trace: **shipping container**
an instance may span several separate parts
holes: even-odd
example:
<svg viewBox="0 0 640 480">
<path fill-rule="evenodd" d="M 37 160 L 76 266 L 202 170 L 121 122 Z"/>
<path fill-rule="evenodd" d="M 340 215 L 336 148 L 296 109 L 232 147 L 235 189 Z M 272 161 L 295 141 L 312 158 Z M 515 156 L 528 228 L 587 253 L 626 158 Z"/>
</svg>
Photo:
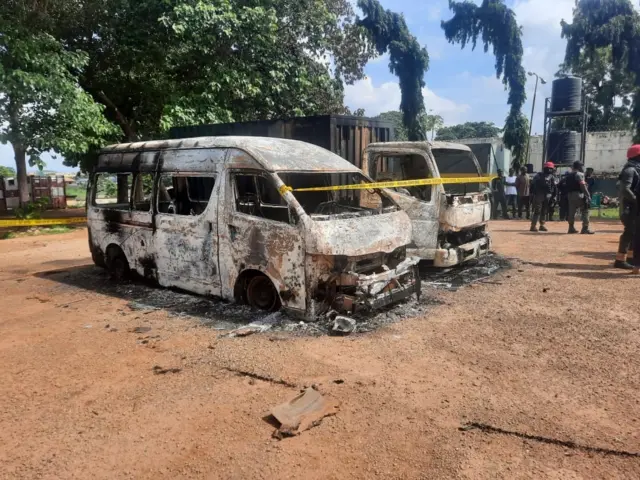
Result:
<svg viewBox="0 0 640 480">
<path fill-rule="evenodd" d="M 371 118 L 336 115 L 325 115 L 284 119 L 178 127 L 170 129 L 170 137 L 174 139 L 213 136 L 258 136 L 291 139 L 298 140 L 313 144 L 334 152 L 359 168 L 362 166 L 362 152 L 370 143 L 379 142 L 388 142 L 394 140 L 394 127 L 391 123 Z"/>
</svg>

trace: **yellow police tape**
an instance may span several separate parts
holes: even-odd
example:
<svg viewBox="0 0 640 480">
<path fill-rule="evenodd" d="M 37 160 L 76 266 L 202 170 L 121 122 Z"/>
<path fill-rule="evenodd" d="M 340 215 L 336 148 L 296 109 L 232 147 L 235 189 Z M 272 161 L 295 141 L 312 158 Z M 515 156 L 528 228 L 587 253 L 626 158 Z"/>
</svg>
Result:
<svg viewBox="0 0 640 480">
<path fill-rule="evenodd" d="M 17 219 L 5 220 L 0 219 L 0 228 L 9 227 L 38 226 L 61 225 L 86 223 L 86 217 L 70 217 L 68 218 L 57 218 L 35 219 L 21 220 Z"/>
<path fill-rule="evenodd" d="M 443 178 L 431 178 L 410 180 L 390 181 L 331 186 L 300 188 L 294 188 L 284 185 L 279 189 L 281 195 L 287 192 L 301 192 L 324 191 L 353 190 L 367 190 L 372 189 L 395 188 L 432 185 L 456 184 L 475 183 L 490 183 L 496 176 L 487 176 L 485 177 L 465 177 Z"/>
</svg>

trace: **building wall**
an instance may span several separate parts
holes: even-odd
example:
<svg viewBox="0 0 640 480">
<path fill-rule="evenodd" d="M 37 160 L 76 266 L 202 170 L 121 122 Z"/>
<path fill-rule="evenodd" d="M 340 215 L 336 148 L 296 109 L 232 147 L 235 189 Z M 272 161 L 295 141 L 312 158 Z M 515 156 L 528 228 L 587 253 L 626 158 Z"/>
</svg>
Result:
<svg viewBox="0 0 640 480">
<path fill-rule="evenodd" d="M 626 151 L 633 143 L 633 134 L 623 131 L 616 131 L 612 132 L 593 132 L 587 134 L 585 163 L 587 167 L 592 167 L 597 175 L 606 176 L 617 176 L 626 162 Z M 476 143 L 492 143 L 499 162 L 504 169 L 511 161 L 510 152 L 504 146 L 501 138 L 483 139 L 477 138 L 458 140 L 459 143 L 469 144 Z M 542 136 L 531 136 L 529 152 L 529 163 L 533 164 L 536 171 L 540 170 L 542 163 L 543 143 Z"/>
</svg>

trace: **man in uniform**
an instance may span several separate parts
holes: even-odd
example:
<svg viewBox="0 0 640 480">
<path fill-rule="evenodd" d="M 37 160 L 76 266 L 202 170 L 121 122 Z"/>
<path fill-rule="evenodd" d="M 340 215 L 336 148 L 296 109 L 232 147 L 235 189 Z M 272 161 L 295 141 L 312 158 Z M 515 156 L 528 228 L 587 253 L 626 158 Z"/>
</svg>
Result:
<svg viewBox="0 0 640 480">
<path fill-rule="evenodd" d="M 594 232 L 589 229 L 589 206 L 591 201 L 591 197 L 586 182 L 584 172 L 584 166 L 581 162 L 577 161 L 573 165 L 573 171 L 567 176 L 567 186 L 569 205 L 568 217 L 569 227 L 568 234 L 576 234 L 579 232 L 575 228 L 575 217 L 578 210 L 581 212 L 582 227 L 581 234 L 593 234 Z"/>
<path fill-rule="evenodd" d="M 539 231 L 546 232 L 545 222 L 547 218 L 549 207 L 553 200 L 557 194 L 557 186 L 554 171 L 555 167 L 552 162 L 546 162 L 543 167 L 543 171 L 538 173 L 531 182 L 531 197 L 533 201 L 533 214 L 530 232 L 538 232 L 537 224 L 539 220 L 540 224 Z"/>
<path fill-rule="evenodd" d="M 558 193 L 559 201 L 558 199 L 559 207 L 559 213 L 560 221 L 568 221 L 568 202 L 567 181 L 567 177 L 572 172 L 565 172 L 561 177 L 559 181 L 558 188 Z"/>
<path fill-rule="evenodd" d="M 640 144 L 631 146 L 627 153 L 627 157 L 628 161 L 623 168 L 619 176 L 620 204 L 620 218 L 625 230 L 620 237 L 619 247 L 614 266 L 616 268 L 625 269 L 629 270 L 633 268 L 632 264 L 633 254 L 632 243 L 634 236 L 635 225 L 637 213 L 637 200 L 635 192 L 638 188 L 640 183 Z"/>
<path fill-rule="evenodd" d="M 518 216 L 521 220 L 523 217 L 523 208 L 525 211 L 527 220 L 530 220 L 530 212 L 531 208 L 530 199 L 530 185 L 531 181 L 527 173 L 526 167 L 522 167 L 520 170 L 520 174 L 517 178 L 516 182 L 516 186 L 518 194 Z"/>
<path fill-rule="evenodd" d="M 503 170 L 499 169 L 497 172 L 497 177 L 492 180 L 491 184 L 493 199 L 493 211 L 492 218 L 497 220 L 497 210 L 498 204 L 500 204 L 502 216 L 505 219 L 509 219 L 507 211 L 506 195 L 505 192 L 506 181 Z"/>
</svg>

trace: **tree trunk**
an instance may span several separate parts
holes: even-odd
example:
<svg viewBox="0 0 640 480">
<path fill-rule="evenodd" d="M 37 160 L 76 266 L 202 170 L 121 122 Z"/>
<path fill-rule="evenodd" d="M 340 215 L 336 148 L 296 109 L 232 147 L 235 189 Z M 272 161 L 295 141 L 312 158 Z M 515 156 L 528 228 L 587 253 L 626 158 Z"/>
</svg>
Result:
<svg viewBox="0 0 640 480">
<path fill-rule="evenodd" d="M 27 180 L 26 151 L 22 145 L 17 144 L 13 144 L 15 160 L 18 185 L 19 189 L 20 205 L 23 206 L 29 203 L 29 188 Z"/>
</svg>

